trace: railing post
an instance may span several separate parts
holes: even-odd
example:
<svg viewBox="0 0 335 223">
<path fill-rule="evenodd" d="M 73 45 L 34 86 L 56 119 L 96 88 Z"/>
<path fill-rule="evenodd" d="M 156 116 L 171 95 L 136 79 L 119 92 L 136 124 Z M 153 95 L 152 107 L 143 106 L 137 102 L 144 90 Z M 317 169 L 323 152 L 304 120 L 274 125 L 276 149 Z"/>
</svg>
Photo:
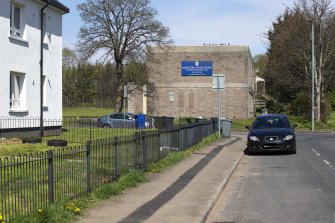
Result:
<svg viewBox="0 0 335 223">
<path fill-rule="evenodd" d="M 143 169 L 146 170 L 147 170 L 147 152 L 146 139 L 146 135 L 145 131 L 143 131 L 141 132 L 142 136 L 142 141 L 143 157 Z"/>
<path fill-rule="evenodd" d="M 158 133 L 158 147 L 159 159 L 161 159 L 161 148 L 160 150 L 161 146 L 161 142 L 160 138 L 161 132 L 159 128 Z"/>
<path fill-rule="evenodd" d="M 52 204 L 54 203 L 54 180 L 53 163 L 53 152 L 52 150 L 48 150 L 48 183 L 48 193 L 49 203 Z"/>
<path fill-rule="evenodd" d="M 195 129 L 195 134 L 194 132 L 195 138 L 195 144 L 196 144 L 201 140 L 198 140 L 200 136 L 201 139 L 201 134 L 198 133 L 201 132 L 201 128 L 200 124 L 198 124 Z"/>
<path fill-rule="evenodd" d="M 118 175 L 118 144 L 117 146 L 118 142 L 118 137 L 114 137 L 114 179 L 117 179 Z"/>
<path fill-rule="evenodd" d="M 133 137 L 134 141 L 134 167 L 137 168 L 139 163 L 139 158 L 138 153 L 139 155 L 138 148 L 138 132 L 135 132 Z"/>
<path fill-rule="evenodd" d="M 87 191 L 88 193 L 91 192 L 91 186 L 90 182 L 91 182 L 90 178 L 90 174 L 91 166 L 90 168 L 91 161 L 90 163 L 91 158 L 90 160 L 91 143 L 92 143 L 91 141 L 87 141 L 86 148 L 86 153 L 87 169 Z"/>
<path fill-rule="evenodd" d="M 181 127 L 179 126 L 177 131 L 178 137 L 178 150 L 182 150 L 181 145 L 181 137 L 182 139 L 181 134 Z"/>
<path fill-rule="evenodd" d="M 92 137 L 93 139 L 92 132 L 92 120 L 90 119 L 89 118 L 90 122 L 90 142 L 92 142 Z"/>
</svg>

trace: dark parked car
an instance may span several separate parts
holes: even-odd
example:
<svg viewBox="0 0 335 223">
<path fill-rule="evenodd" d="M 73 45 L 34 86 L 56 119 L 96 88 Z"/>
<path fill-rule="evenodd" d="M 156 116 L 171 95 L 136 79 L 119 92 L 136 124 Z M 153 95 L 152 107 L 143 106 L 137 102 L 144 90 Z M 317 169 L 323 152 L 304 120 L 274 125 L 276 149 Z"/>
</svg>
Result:
<svg viewBox="0 0 335 223">
<path fill-rule="evenodd" d="M 297 125 L 291 125 L 286 115 L 276 114 L 264 114 L 256 117 L 252 125 L 253 126 L 245 126 L 249 130 L 247 142 L 247 146 L 248 152 L 275 151 L 282 151 L 289 152 L 296 155 L 296 137 L 294 129 Z"/>
<path fill-rule="evenodd" d="M 131 113 L 114 113 L 102 117 L 98 119 L 98 127 L 109 128 L 123 128 L 124 124 L 126 128 L 135 128 L 136 124 L 135 115 Z"/>
</svg>

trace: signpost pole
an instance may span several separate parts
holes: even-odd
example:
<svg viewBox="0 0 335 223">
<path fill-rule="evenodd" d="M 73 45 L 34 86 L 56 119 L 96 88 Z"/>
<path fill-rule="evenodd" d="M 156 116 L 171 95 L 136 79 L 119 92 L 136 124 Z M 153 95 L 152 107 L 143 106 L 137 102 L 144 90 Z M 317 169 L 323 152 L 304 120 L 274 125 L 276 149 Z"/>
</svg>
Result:
<svg viewBox="0 0 335 223">
<path fill-rule="evenodd" d="M 220 121 L 221 113 L 221 106 L 220 91 L 224 89 L 225 87 L 225 81 L 224 74 L 217 74 L 212 76 L 214 77 L 212 78 L 213 82 L 213 86 L 212 86 L 215 91 L 215 89 L 217 90 L 218 98 L 218 139 L 220 142 L 221 136 L 221 119 Z"/>
<path fill-rule="evenodd" d="M 220 111 L 221 113 L 220 108 L 220 87 L 219 74 L 217 77 L 217 84 L 218 100 L 218 140 L 220 141 L 221 132 L 221 128 L 220 115 Z"/>
</svg>

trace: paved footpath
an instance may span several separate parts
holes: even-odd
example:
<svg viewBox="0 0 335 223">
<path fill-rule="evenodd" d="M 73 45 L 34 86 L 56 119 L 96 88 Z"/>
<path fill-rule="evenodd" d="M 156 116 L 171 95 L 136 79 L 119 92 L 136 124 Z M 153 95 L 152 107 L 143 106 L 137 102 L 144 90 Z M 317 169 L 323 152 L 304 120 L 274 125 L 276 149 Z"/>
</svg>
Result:
<svg viewBox="0 0 335 223">
<path fill-rule="evenodd" d="M 220 141 L 207 146 L 195 153 L 189 158 L 157 174 L 148 174 L 149 182 L 140 184 L 138 187 L 127 190 L 124 194 L 111 198 L 98 206 L 89 210 L 79 219 L 78 223 L 112 223 L 116 222 L 125 223 L 135 223 L 139 222 L 158 223 L 174 223 L 178 222 L 189 223 L 205 222 L 208 215 L 219 195 L 224 188 L 229 178 L 243 155 L 246 143 L 246 138 L 245 134 L 236 133 L 230 138 L 224 138 Z"/>
</svg>

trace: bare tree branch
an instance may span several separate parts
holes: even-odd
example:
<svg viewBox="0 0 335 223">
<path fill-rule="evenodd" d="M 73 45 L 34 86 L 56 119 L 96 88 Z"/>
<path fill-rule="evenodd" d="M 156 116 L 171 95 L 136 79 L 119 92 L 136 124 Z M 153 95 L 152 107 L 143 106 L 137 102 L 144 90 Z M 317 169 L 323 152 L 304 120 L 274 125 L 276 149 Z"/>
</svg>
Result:
<svg viewBox="0 0 335 223">
<path fill-rule="evenodd" d="M 79 31 L 78 38 L 77 47 L 81 57 L 85 59 L 88 59 L 95 55 L 99 55 L 99 61 L 113 60 L 116 66 L 116 72 L 117 90 L 118 94 L 117 103 L 115 107 L 116 111 L 120 111 L 122 107 L 123 87 L 126 82 L 124 76 L 123 64 L 131 63 L 135 63 L 139 61 L 144 62 L 150 52 L 149 48 L 154 45 L 165 47 L 173 43 L 169 35 L 169 29 L 156 20 L 157 10 L 150 6 L 150 0 L 88 0 L 77 6 L 84 24 Z"/>
</svg>

